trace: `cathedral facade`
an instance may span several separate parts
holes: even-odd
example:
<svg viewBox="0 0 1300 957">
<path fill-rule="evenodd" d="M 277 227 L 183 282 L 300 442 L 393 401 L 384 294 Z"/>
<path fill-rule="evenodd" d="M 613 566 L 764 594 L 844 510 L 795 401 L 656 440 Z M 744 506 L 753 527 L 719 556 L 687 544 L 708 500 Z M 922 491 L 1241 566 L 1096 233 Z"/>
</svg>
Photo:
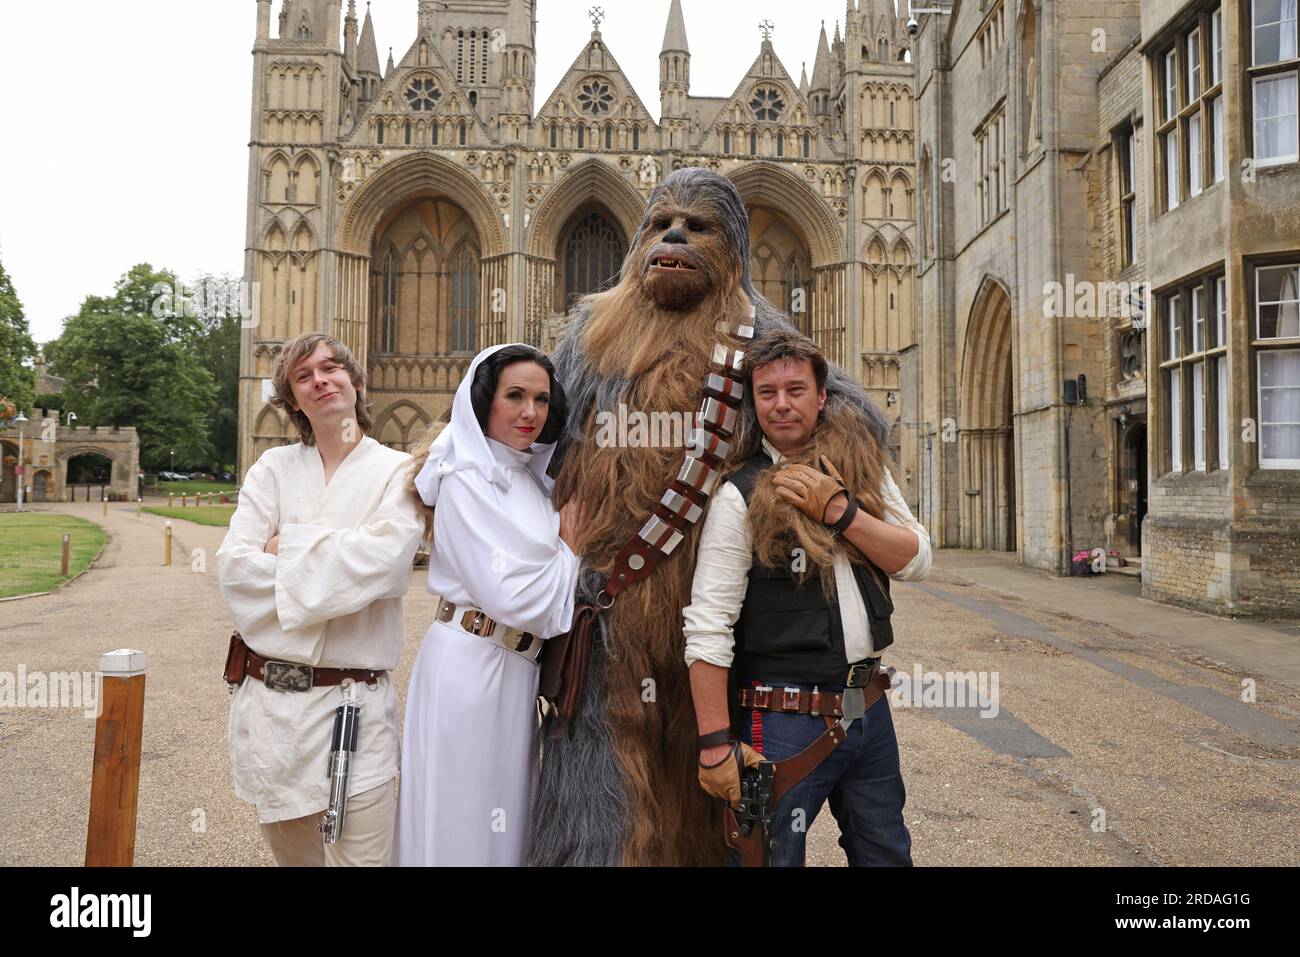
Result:
<svg viewBox="0 0 1300 957">
<path fill-rule="evenodd" d="M 909 37 L 890 0 L 850 0 L 831 41 L 822 26 L 811 73 L 794 80 L 772 48 L 770 22 L 759 26 L 754 61 L 729 96 L 701 96 L 691 93 L 691 52 L 681 0 L 671 0 L 659 56 L 659 118 L 653 118 L 600 35 L 600 10 L 592 10 L 593 29 L 554 90 L 536 95 L 536 0 L 412 0 L 413 38 L 405 53 L 381 67 L 369 10 L 360 24 L 351 0 L 283 0 L 274 37 L 271 0 L 257 0 L 245 276 L 258 284 L 260 311 L 241 341 L 240 476 L 264 449 L 293 440 L 288 423 L 269 403 L 272 366 L 283 342 L 307 330 L 327 330 L 348 344 L 365 367 L 376 440 L 395 448 L 408 449 L 430 423 L 447 416 L 456 387 L 477 350 L 496 343 L 524 340 L 549 350 L 568 306 L 615 279 L 653 188 L 665 174 L 682 166 L 706 166 L 732 179 L 749 209 L 754 285 L 866 386 L 891 419 L 899 416 L 901 384 L 914 360 L 915 176 L 913 81 Z M 913 435 L 900 422 L 894 454 L 902 456 Z M 910 468 L 901 483 L 910 500 Z"/>
</svg>

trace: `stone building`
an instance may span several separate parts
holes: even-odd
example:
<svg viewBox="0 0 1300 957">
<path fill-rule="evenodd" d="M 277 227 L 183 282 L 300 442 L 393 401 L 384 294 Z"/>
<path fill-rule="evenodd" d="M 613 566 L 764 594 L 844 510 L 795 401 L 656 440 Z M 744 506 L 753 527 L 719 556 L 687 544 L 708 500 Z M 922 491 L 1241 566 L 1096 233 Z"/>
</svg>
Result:
<svg viewBox="0 0 1300 957">
<path fill-rule="evenodd" d="M 288 441 L 288 424 L 268 403 L 273 361 L 283 341 L 305 330 L 327 329 L 349 344 L 366 367 L 377 439 L 407 449 L 430 422 L 444 415 L 473 353 L 490 344 L 523 340 L 546 346 L 569 303 L 615 279 L 652 187 L 668 172 L 683 165 L 704 165 L 732 178 L 750 210 L 754 283 L 870 389 L 888 415 L 897 416 L 904 358 L 913 342 L 914 198 L 914 109 L 908 35 L 889 0 L 850 0 L 831 41 L 822 26 L 810 78 L 805 67 L 796 81 L 776 55 L 764 23 L 751 66 L 727 96 L 701 96 L 691 90 L 691 52 L 681 0 L 671 0 L 659 55 L 659 118 L 654 119 L 601 36 L 598 19 L 555 89 L 536 96 L 535 0 L 468 0 L 452 5 L 412 1 L 413 39 L 407 51 L 381 68 L 369 11 L 359 29 L 355 5 L 337 0 L 285 0 L 273 38 L 271 0 L 258 0 L 251 123 L 246 278 L 260 283 L 260 320 L 241 339 L 240 474 L 268 447 Z"/>
<path fill-rule="evenodd" d="M 918 375 L 914 393 L 923 435 L 916 467 L 922 478 L 922 518 L 942 545 L 1015 550 L 1025 564 L 1064 572 L 1076 551 L 1106 546 L 1142 563 L 1143 594 L 1219 613 L 1274 614 L 1300 611 L 1300 333 L 1296 321 L 1300 252 L 1300 171 L 1296 153 L 1296 24 L 1292 0 L 1094 4 L 1080 0 L 957 0 L 947 13 L 922 16 L 916 42 L 919 156 Z"/>
<path fill-rule="evenodd" d="M 111 499 L 121 500 L 134 499 L 139 493 L 139 439 L 135 427 L 69 427 L 62 421 L 60 411 L 34 408 L 24 412 L 28 420 L 21 430 L 14 424 L 0 425 L 0 503 L 16 503 L 20 461 L 24 468 L 24 502 L 64 501 L 70 498 L 97 500 L 106 492 Z M 64 380 L 46 373 L 45 357 L 40 355 L 36 364 L 36 399 L 61 393 Z"/>
</svg>

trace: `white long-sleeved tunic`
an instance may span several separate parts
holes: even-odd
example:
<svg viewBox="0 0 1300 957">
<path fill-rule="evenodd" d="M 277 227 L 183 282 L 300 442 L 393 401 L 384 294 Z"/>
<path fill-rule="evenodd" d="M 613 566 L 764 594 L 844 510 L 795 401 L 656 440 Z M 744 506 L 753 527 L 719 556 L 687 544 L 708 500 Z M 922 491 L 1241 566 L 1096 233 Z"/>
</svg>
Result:
<svg viewBox="0 0 1300 957">
<path fill-rule="evenodd" d="M 216 556 L 220 591 L 247 646 L 266 658 L 324 667 L 390 670 L 396 667 L 404 637 L 402 598 L 410 584 L 412 561 L 423 531 L 415 499 L 405 488 L 411 457 L 364 437 L 337 469 L 327 486 L 318 448 L 299 444 L 266 450 L 247 472 L 229 531 Z M 249 677 L 232 696 L 229 723 L 229 750 L 235 794 L 256 806 L 260 823 L 288 820 L 324 810 L 328 803 L 327 771 L 334 710 L 343 700 L 340 686 L 317 687 L 305 692 L 276 691 Z M 360 733 L 348 794 L 356 794 L 384 783 L 396 775 L 399 750 L 397 708 L 391 681 L 387 675 L 373 688 L 359 685 Z M 278 555 L 264 552 L 265 543 L 278 533 Z"/>
</svg>

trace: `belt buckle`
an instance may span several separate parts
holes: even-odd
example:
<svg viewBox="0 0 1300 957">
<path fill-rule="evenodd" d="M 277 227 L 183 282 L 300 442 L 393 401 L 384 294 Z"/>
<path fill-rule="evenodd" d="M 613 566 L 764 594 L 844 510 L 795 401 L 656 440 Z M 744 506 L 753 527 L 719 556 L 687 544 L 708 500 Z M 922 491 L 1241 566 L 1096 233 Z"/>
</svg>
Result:
<svg viewBox="0 0 1300 957">
<path fill-rule="evenodd" d="M 436 616 L 437 620 L 443 623 L 449 623 L 454 616 L 456 608 L 455 604 L 443 599 L 440 601 Z"/>
<path fill-rule="evenodd" d="M 846 678 L 845 685 L 846 688 L 858 688 L 865 687 L 878 665 L 878 659 L 874 659 L 868 662 L 860 662 L 856 663 L 849 668 Z M 860 670 L 867 672 L 866 677 L 861 684 L 856 683 L 857 680 L 856 675 Z"/>
<path fill-rule="evenodd" d="M 461 625 L 464 630 L 477 636 L 491 634 L 497 623 L 480 610 L 471 609 L 465 612 L 461 619 Z"/>
<path fill-rule="evenodd" d="M 786 711 L 798 712 L 800 709 L 800 697 L 802 693 L 802 689 L 798 687 L 785 686 L 783 690 L 781 710 Z"/>
<path fill-rule="evenodd" d="M 312 666 L 291 662 L 267 661 L 263 669 L 263 681 L 266 686 L 278 691 L 302 692 L 311 690 L 314 685 L 314 676 Z"/>
<path fill-rule="evenodd" d="M 752 688 L 752 704 L 754 709 L 765 710 L 769 709 L 771 701 L 771 694 L 773 690 L 772 686 L 760 685 Z"/>
</svg>

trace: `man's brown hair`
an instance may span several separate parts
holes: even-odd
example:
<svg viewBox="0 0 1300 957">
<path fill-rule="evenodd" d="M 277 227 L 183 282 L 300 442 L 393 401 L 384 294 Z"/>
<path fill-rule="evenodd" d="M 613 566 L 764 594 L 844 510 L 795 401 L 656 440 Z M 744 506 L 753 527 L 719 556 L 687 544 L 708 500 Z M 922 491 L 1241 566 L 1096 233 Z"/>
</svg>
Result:
<svg viewBox="0 0 1300 957">
<path fill-rule="evenodd" d="M 356 392 L 355 421 L 362 434 L 369 434 L 373 423 L 368 411 L 364 395 L 364 371 L 345 344 L 333 337 L 321 332 L 312 332 L 303 334 L 285 343 L 277 358 L 272 377 L 273 389 L 272 406 L 285 412 L 296 429 L 304 445 L 315 445 L 315 438 L 310 420 L 301 410 L 294 408 L 292 387 L 289 376 L 300 361 L 310 357 L 322 343 L 329 348 L 333 357 L 346 371 Z"/>
<path fill-rule="evenodd" d="M 808 337 L 794 330 L 776 328 L 758 337 L 745 349 L 744 364 L 747 379 L 752 382 L 752 375 L 755 369 L 779 360 L 805 360 L 811 363 L 818 391 L 825 388 L 828 371 L 826 359 L 815 343 Z"/>
</svg>

